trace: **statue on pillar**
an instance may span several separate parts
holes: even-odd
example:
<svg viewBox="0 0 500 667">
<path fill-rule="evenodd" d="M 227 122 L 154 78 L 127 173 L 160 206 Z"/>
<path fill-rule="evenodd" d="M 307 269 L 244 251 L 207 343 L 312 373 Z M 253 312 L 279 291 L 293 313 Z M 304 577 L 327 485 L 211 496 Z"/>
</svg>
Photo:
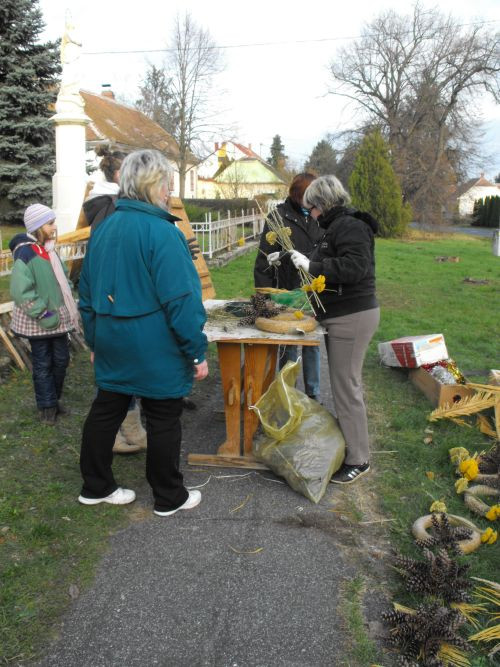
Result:
<svg viewBox="0 0 500 667">
<path fill-rule="evenodd" d="M 81 76 L 80 65 L 80 59 L 82 47 L 82 42 L 79 36 L 77 28 L 74 23 L 70 12 L 66 10 L 65 26 L 65 30 L 61 41 L 60 54 L 62 66 L 62 73 L 60 89 L 56 103 L 56 112 L 67 114 L 73 113 L 82 114 L 84 109 L 84 102 L 79 93 Z"/>
</svg>

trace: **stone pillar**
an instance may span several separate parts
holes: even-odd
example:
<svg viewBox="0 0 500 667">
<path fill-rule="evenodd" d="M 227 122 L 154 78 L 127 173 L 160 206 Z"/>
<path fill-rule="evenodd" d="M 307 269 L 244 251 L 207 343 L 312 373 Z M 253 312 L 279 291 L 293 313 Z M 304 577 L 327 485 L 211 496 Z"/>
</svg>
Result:
<svg viewBox="0 0 500 667">
<path fill-rule="evenodd" d="M 84 196 L 87 178 L 85 160 L 86 150 L 85 127 L 90 120 L 84 112 L 84 101 L 79 93 L 80 83 L 80 54 L 82 44 L 69 12 L 67 12 L 65 30 L 61 43 L 61 54 L 62 70 L 61 85 L 55 107 L 56 113 L 51 119 L 55 124 L 56 156 L 56 172 L 53 177 L 53 207 L 56 213 L 58 231 L 59 235 L 73 231 L 76 227 Z"/>
<path fill-rule="evenodd" d="M 51 118 L 55 125 L 56 155 L 56 172 L 53 177 L 53 207 L 56 213 L 58 233 L 60 235 L 73 231 L 76 227 L 84 196 L 87 181 L 85 157 L 86 153 L 85 128 L 90 119 L 83 113 L 58 113 Z"/>
</svg>

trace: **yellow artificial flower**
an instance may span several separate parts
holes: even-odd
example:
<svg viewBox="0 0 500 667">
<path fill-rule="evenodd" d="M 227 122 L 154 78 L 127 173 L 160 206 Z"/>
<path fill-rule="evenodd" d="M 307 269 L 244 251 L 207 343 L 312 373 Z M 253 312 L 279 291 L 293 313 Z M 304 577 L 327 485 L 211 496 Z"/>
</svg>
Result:
<svg viewBox="0 0 500 667">
<path fill-rule="evenodd" d="M 304 313 L 302 311 L 298 310 L 294 312 L 294 316 L 299 320 L 304 318 Z"/>
<path fill-rule="evenodd" d="M 463 476 L 470 481 L 474 480 L 478 476 L 479 470 L 477 460 L 473 458 L 462 460 L 459 465 L 459 469 Z"/>
<path fill-rule="evenodd" d="M 491 545 L 495 543 L 497 540 L 498 535 L 497 531 L 495 531 L 490 527 L 489 527 L 482 533 L 481 538 L 481 542 L 484 543 Z"/>
<path fill-rule="evenodd" d="M 435 476 L 435 473 L 432 471 L 426 471 L 426 473 L 425 473 L 428 479 L 433 480 L 434 480 Z"/>
<path fill-rule="evenodd" d="M 284 227 L 283 230 L 284 233 L 290 237 L 292 236 L 292 231 L 290 227 Z"/>
<path fill-rule="evenodd" d="M 491 521 L 494 521 L 500 517 L 500 505 L 497 504 L 492 506 L 485 515 L 486 518 Z"/>
<path fill-rule="evenodd" d="M 429 512 L 433 513 L 434 512 L 445 513 L 447 512 L 447 508 L 444 502 L 442 501 L 436 501 L 431 504 Z"/>
<path fill-rule="evenodd" d="M 312 281 L 312 289 L 317 293 L 321 293 L 326 288 L 325 281 L 326 280 L 324 275 L 320 275 Z"/>
<path fill-rule="evenodd" d="M 270 231 L 268 232 L 267 232 L 265 237 L 268 244 L 272 246 L 276 243 L 277 239 L 277 235 L 275 231 Z"/>
<path fill-rule="evenodd" d="M 463 447 L 457 447 L 449 449 L 450 460 L 455 465 L 460 463 L 464 460 L 471 457 L 467 449 Z"/>
<path fill-rule="evenodd" d="M 469 481 L 464 477 L 459 478 L 455 483 L 455 489 L 457 494 L 461 494 L 462 493 L 468 488 L 468 485 Z"/>
<path fill-rule="evenodd" d="M 325 280 L 326 280 L 324 275 L 320 275 L 313 279 L 310 284 L 303 285 L 301 290 L 308 292 L 313 291 L 317 293 L 324 291 L 325 287 Z"/>
<path fill-rule="evenodd" d="M 242 247 L 243 246 L 245 245 L 245 237 L 244 239 L 243 237 L 238 240 L 238 246 Z"/>
</svg>

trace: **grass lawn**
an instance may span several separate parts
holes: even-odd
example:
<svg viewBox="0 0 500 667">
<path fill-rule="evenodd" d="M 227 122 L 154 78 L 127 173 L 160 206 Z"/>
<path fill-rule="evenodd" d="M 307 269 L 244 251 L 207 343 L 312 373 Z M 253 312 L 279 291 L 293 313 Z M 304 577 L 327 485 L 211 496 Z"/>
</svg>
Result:
<svg viewBox="0 0 500 667">
<path fill-rule="evenodd" d="M 374 473 L 369 479 L 378 492 L 379 500 L 394 547 L 416 556 L 410 532 L 411 523 L 419 516 L 427 513 L 432 500 L 444 499 L 450 512 L 467 516 L 484 529 L 490 523 L 469 513 L 453 489 L 454 475 L 448 461 L 448 448 L 461 445 L 478 452 L 492 445 L 477 429 L 467 429 L 446 421 L 433 424 L 433 443 L 423 444 L 431 407 L 424 396 L 410 384 L 404 371 L 380 367 L 375 344 L 405 334 L 444 333 L 450 355 L 465 374 L 485 381 L 488 368 L 498 366 L 497 327 L 499 259 L 492 255 L 490 241 L 441 237 L 433 239 L 414 237 L 411 241 L 377 240 L 378 293 L 382 308 L 382 322 L 369 351 L 365 366 L 365 380 L 374 450 L 382 453 L 373 455 Z M 29 659 L 51 638 L 55 623 L 77 589 L 85 588 L 92 580 L 94 568 L 107 545 L 108 535 L 134 516 L 112 506 L 101 507 L 99 525 L 94 524 L 93 515 L 75 502 L 75 493 L 79 488 L 78 450 L 82 422 L 93 396 L 93 381 L 87 353 L 75 354 L 69 370 L 65 396 L 73 414 L 59 421 L 55 429 L 40 425 L 35 414 L 30 376 L 15 371 L 8 383 L 0 386 L 0 605 L 0 664 Z M 252 294 L 253 251 L 224 267 L 210 270 L 218 298 L 235 298 Z M 498 578 L 498 545 L 483 547 L 467 558 L 473 575 L 493 579 Z M 119 479 L 132 488 L 143 479 L 143 467 L 124 457 L 117 457 L 115 464 Z M 397 578 L 392 582 L 397 600 L 412 602 L 401 590 Z M 447 255 L 460 256 L 459 263 L 437 263 L 434 257 Z M 465 277 L 489 280 L 487 285 L 465 284 Z M 488 664 L 477 657 L 471 663 L 477 667 Z M 362 620 L 352 611 L 356 626 L 362 627 Z M 356 590 L 362 590 L 363 580 L 356 581 Z M 433 481 L 425 476 L 428 471 L 435 472 Z"/>
</svg>

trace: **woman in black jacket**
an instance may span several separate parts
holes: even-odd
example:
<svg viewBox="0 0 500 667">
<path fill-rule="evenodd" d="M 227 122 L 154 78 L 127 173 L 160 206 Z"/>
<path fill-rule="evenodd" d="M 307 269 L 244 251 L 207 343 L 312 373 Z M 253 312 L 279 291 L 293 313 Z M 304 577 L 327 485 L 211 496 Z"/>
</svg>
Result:
<svg viewBox="0 0 500 667">
<path fill-rule="evenodd" d="M 311 217 L 308 210 L 303 205 L 303 197 L 305 189 L 317 178 L 311 173 L 302 173 L 295 176 L 289 187 L 289 195 L 285 201 L 277 206 L 277 211 L 284 223 L 291 231 L 292 246 L 308 256 L 317 241 L 322 235 L 322 231 L 316 222 Z M 266 222 L 263 230 L 254 269 L 254 281 L 255 287 L 272 287 L 290 290 L 298 288 L 301 284 L 299 275 L 288 254 L 280 256 L 282 248 L 278 244 L 270 245 L 266 238 L 266 234 L 270 231 Z M 304 385 L 306 394 L 313 399 L 319 400 L 320 388 L 320 351 L 318 346 L 302 346 L 302 358 Z M 282 348 L 280 352 L 279 367 L 282 368 L 287 361 L 296 361 L 298 354 L 298 346 L 289 345 Z"/>
<path fill-rule="evenodd" d="M 324 275 L 326 279 L 324 291 L 318 295 L 325 310 L 317 313 L 317 317 L 325 329 L 331 386 L 338 419 L 346 442 L 346 456 L 343 467 L 331 478 L 333 483 L 350 484 L 369 471 L 369 442 L 366 411 L 363 398 L 362 379 L 362 370 L 366 349 L 379 325 L 380 311 L 375 292 L 375 273 L 374 236 L 378 229 L 378 223 L 371 215 L 348 207 L 350 197 L 340 182 L 334 175 L 319 177 L 304 192 L 304 205 L 310 208 L 312 217 L 316 219 L 323 231 L 323 235 L 309 259 L 295 250 L 291 256 L 294 266 L 303 268 L 314 276 Z"/>
</svg>

